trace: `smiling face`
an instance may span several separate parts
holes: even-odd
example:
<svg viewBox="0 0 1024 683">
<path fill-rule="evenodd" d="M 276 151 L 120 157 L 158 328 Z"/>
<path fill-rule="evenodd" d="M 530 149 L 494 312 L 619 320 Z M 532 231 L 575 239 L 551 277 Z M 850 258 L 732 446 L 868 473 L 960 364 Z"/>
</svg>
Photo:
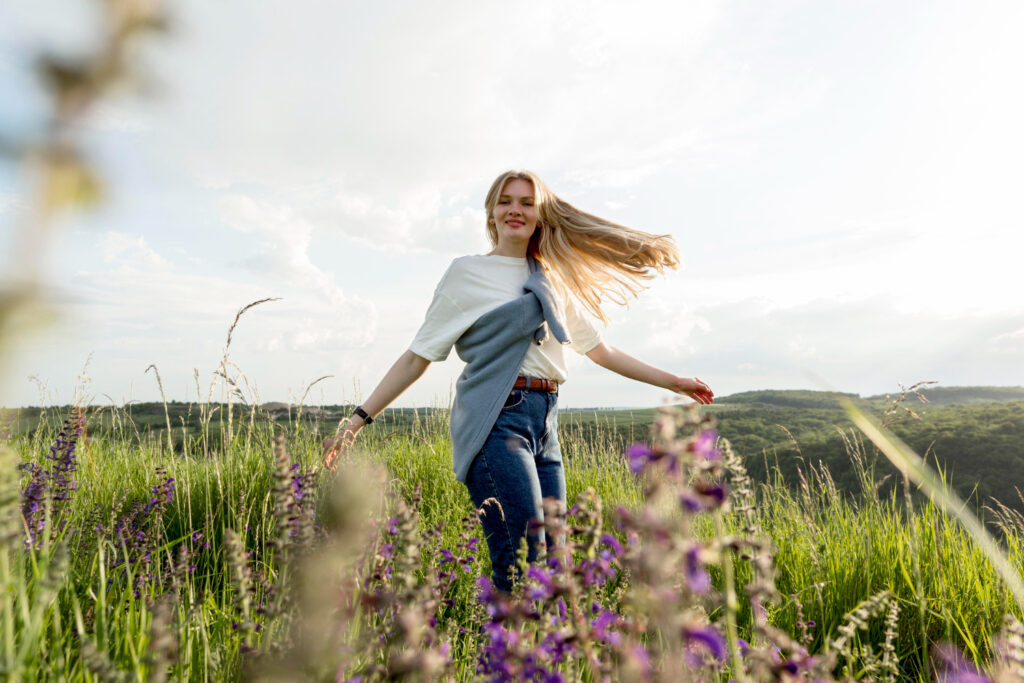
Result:
<svg viewBox="0 0 1024 683">
<path fill-rule="evenodd" d="M 525 179 L 513 178 L 506 182 L 499 195 L 489 220 L 497 232 L 497 245 L 492 253 L 504 255 L 525 257 L 528 243 L 538 224 L 538 217 L 533 184 Z"/>
</svg>

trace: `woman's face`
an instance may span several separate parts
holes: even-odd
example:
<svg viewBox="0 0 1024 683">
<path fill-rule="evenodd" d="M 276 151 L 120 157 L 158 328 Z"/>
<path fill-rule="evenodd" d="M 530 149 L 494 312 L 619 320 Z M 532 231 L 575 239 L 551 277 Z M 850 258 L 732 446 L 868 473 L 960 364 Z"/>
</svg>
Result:
<svg viewBox="0 0 1024 683">
<path fill-rule="evenodd" d="M 528 181 L 520 179 L 511 179 L 505 184 L 494 208 L 492 217 L 498 236 L 498 246 L 527 245 L 538 224 L 533 184 Z"/>
</svg>

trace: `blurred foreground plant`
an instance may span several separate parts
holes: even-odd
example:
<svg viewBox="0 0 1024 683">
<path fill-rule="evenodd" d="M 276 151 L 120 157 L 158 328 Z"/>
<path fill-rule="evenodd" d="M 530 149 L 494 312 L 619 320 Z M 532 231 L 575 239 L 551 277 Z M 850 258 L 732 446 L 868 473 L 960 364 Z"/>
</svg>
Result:
<svg viewBox="0 0 1024 683">
<path fill-rule="evenodd" d="M 640 681 L 719 680 L 832 680 L 835 673 L 845 679 L 897 680 L 898 670 L 894 646 L 898 605 L 887 591 L 878 593 L 854 608 L 818 654 L 808 652 L 810 623 L 802 623 L 802 633 L 787 634 L 772 624 L 771 611 L 778 602 L 772 546 L 757 526 L 752 485 L 739 459 L 698 413 L 666 409 L 659 414 L 650 444 L 635 444 L 627 454 L 631 468 L 644 482 L 645 502 L 636 510 L 617 509 L 614 528 L 606 529 L 601 500 L 590 490 L 567 512 L 549 500 L 544 523 L 547 538 L 556 539 L 532 566 L 522 560 L 521 579 L 511 595 L 496 591 L 487 577 L 476 575 L 478 512 L 464 519 L 454 548 L 441 546 L 441 528 L 420 529 L 418 492 L 409 501 L 389 493 L 370 505 L 373 476 L 355 465 L 351 452 L 340 466 L 331 505 L 335 518 L 323 547 L 302 561 L 296 584 L 302 595 L 283 659 L 254 661 L 250 674 L 263 680 L 285 680 L 294 675 L 323 680 L 464 679 L 468 674 L 495 681 L 635 680 Z M 475 578 L 477 603 L 454 610 L 458 583 Z M 860 634 L 873 627 L 886 630 L 885 642 L 877 653 Z M 464 668 L 475 659 L 475 671 Z"/>
<path fill-rule="evenodd" d="M 103 184 L 78 141 L 82 128 L 79 123 L 98 101 L 127 86 L 141 87 L 145 84 L 132 50 L 143 35 L 166 31 L 168 24 L 159 0 L 106 0 L 99 4 L 99 24 L 102 33 L 93 50 L 73 57 L 43 51 L 36 59 L 38 77 L 50 95 L 50 109 L 36 139 L 9 139 L 0 130 L 0 155 L 21 163 L 29 173 L 33 186 L 23 225 L 16 235 L 8 264 L 0 281 L 0 359 L 7 360 L 5 351 L 9 339 L 26 333 L 28 326 L 42 309 L 39 288 L 40 269 L 45 260 L 48 234 L 58 217 L 69 210 L 95 205 L 103 195 Z"/>
</svg>

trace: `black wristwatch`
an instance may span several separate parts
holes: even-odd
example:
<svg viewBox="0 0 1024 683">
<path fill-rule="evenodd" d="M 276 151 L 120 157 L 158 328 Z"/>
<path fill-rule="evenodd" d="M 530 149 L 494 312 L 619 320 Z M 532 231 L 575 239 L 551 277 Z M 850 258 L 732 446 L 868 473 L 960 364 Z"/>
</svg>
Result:
<svg viewBox="0 0 1024 683">
<path fill-rule="evenodd" d="M 373 423 L 373 418 L 360 406 L 356 406 L 353 411 L 353 416 L 360 416 L 366 425 Z"/>
</svg>

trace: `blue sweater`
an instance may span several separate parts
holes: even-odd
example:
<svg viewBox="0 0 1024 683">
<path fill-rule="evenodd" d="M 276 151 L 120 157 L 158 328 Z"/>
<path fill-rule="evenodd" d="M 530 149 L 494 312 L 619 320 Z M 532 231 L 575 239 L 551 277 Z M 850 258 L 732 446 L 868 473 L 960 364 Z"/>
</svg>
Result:
<svg viewBox="0 0 1024 683">
<path fill-rule="evenodd" d="M 464 482 L 473 460 L 482 447 L 512 388 L 530 343 L 539 343 L 545 339 L 549 328 L 554 337 L 563 344 L 570 343 L 560 302 L 543 270 L 533 258 L 528 258 L 531 274 L 524 286 L 523 295 L 486 313 L 471 325 L 455 343 L 456 352 L 467 365 L 457 381 L 450 422 L 454 468 L 457 480 Z"/>
</svg>

